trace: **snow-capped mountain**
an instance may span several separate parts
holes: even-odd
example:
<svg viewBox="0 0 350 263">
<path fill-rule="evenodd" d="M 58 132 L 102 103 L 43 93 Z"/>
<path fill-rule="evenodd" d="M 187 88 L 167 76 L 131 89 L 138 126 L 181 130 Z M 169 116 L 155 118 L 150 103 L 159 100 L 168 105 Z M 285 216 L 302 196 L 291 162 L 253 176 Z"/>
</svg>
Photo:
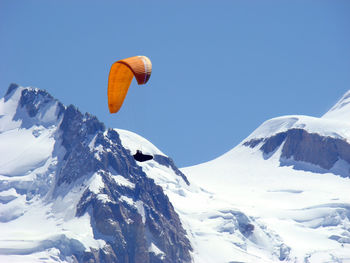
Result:
<svg viewBox="0 0 350 263">
<path fill-rule="evenodd" d="M 144 138 L 131 132 L 118 129 L 108 129 L 92 115 L 80 113 L 74 106 L 64 106 L 45 91 L 11 85 L 0 105 L 0 262 L 185 262 L 208 263 L 244 262 L 248 263 L 287 262 L 319 263 L 324 262 L 350 262 L 350 198 L 348 191 L 350 184 L 350 117 L 350 93 L 345 94 L 342 99 L 321 118 L 294 115 L 275 118 L 265 122 L 241 143 L 223 156 L 209 162 L 179 170 L 171 159 Z M 155 159 L 145 162 L 136 162 L 132 156 L 141 147 L 143 152 L 153 155 Z"/>
<path fill-rule="evenodd" d="M 321 118 L 294 115 L 275 118 L 265 122 L 241 143 L 230 151 L 216 159 L 206 163 L 181 169 L 190 182 L 210 192 L 212 199 L 206 209 L 191 216 L 205 223 L 191 225 L 197 229 L 193 234 L 195 255 L 198 254 L 199 262 L 305 262 L 309 263 L 334 262 L 350 262 L 350 103 L 350 91 Z M 241 232 L 239 218 L 245 217 L 246 227 L 249 231 Z M 216 255 L 220 255 L 219 261 L 205 260 L 209 258 L 214 259 Z"/>
<path fill-rule="evenodd" d="M 92 115 L 80 113 L 74 106 L 64 106 L 45 91 L 33 88 L 25 88 L 12 84 L 0 102 L 0 262 L 190 262 L 192 248 L 178 216 L 168 198 L 163 191 L 142 169 L 133 158 L 131 149 L 137 144 L 142 145 L 143 151 L 153 154 L 152 164 L 160 171 L 166 171 L 184 185 L 188 184 L 186 177 L 178 170 L 172 161 L 151 144 L 127 131 L 108 129 Z M 128 140 L 133 136 L 138 137 L 138 142 Z M 126 149 L 123 144 L 130 145 Z"/>
</svg>

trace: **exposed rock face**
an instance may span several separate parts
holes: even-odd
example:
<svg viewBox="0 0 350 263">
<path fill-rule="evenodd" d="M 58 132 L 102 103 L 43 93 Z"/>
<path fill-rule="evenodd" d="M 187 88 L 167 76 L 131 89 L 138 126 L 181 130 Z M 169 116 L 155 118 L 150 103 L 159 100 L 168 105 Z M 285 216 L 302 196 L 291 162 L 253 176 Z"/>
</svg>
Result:
<svg viewBox="0 0 350 263">
<path fill-rule="evenodd" d="M 123 148 L 118 133 L 114 130 L 104 130 L 104 125 L 91 115 L 83 115 L 71 105 L 66 110 L 60 127 L 62 139 L 62 144 L 66 149 L 66 153 L 62 161 L 62 167 L 58 174 L 58 186 L 64 183 L 70 184 L 86 174 L 99 172 L 105 186 L 99 194 L 86 190 L 77 207 L 77 217 L 89 212 L 95 224 L 95 235 L 107 237 L 107 244 L 112 252 L 104 262 L 191 262 L 190 253 L 191 247 L 178 216 L 169 200 L 164 194 L 161 187 L 156 185 L 153 180 L 148 177 L 137 164 L 129 151 Z M 110 174 L 119 174 L 135 185 L 134 189 L 118 185 Z M 162 258 L 147 250 L 154 243 L 164 254 Z M 98 257 L 94 256 L 95 261 L 105 257 L 105 251 L 101 250 Z M 100 194 L 108 196 L 108 201 L 99 199 Z M 96 148 L 103 148 L 103 152 L 97 153 Z M 166 157 L 162 156 L 169 163 L 173 162 Z M 131 203 L 125 202 L 125 197 L 130 199 Z"/>
<path fill-rule="evenodd" d="M 350 164 L 350 145 L 347 141 L 335 138 L 321 136 L 316 133 L 309 133 L 302 129 L 291 129 L 285 132 L 282 132 L 268 138 L 255 139 L 245 142 L 244 145 L 253 148 L 261 144 L 260 150 L 264 153 L 265 157 L 267 158 L 283 144 L 280 159 L 282 165 L 287 164 L 286 160 L 292 159 L 298 162 L 303 162 L 316 165 L 326 170 L 329 170 L 333 168 L 337 161 L 342 160 Z M 338 174 L 344 177 L 350 177 L 349 171 L 345 172 L 344 170 Z"/>
<path fill-rule="evenodd" d="M 56 180 L 52 180 L 51 192 L 47 189 L 46 193 L 51 194 L 50 198 L 54 200 L 68 192 L 78 185 L 85 189 L 76 207 L 76 216 L 80 217 L 88 213 L 90 217 L 95 239 L 103 239 L 107 245 L 100 249 L 92 248 L 90 252 L 86 252 L 83 246 L 76 246 L 69 256 L 79 262 L 118 262 L 122 263 L 143 262 L 191 262 L 190 252 L 192 248 L 178 216 L 161 187 L 157 185 L 147 176 L 136 162 L 129 151 L 122 146 L 118 133 L 112 129 L 106 130 L 104 125 L 93 116 L 89 114 L 82 114 L 73 106 L 65 107 L 44 91 L 35 89 L 23 89 L 15 118 L 23 121 L 26 127 L 36 124 L 56 125 L 54 154 L 57 158 L 57 162 L 53 168 Z M 169 166 L 188 183 L 186 177 L 177 169 L 172 160 L 164 156 L 155 156 L 158 163 Z M 45 113 L 52 105 L 56 105 L 55 118 L 47 123 L 40 123 Z M 98 187 L 86 187 L 87 182 L 93 178 L 100 182 Z M 7 94 L 12 92 L 18 87 L 11 85 Z M 119 183 L 117 178 L 128 183 Z M 24 114 L 30 117 L 24 119 Z M 150 249 L 155 246 L 158 250 Z M 79 244 L 79 240 L 74 241 Z"/>
</svg>

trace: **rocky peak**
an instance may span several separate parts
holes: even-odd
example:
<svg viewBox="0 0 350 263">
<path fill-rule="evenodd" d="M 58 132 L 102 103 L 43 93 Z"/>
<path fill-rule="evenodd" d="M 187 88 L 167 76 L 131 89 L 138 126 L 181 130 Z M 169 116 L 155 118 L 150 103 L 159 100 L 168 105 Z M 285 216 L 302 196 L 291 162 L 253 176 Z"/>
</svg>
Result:
<svg viewBox="0 0 350 263">
<path fill-rule="evenodd" d="M 8 89 L 5 95 L 4 100 L 5 103 L 11 100 L 15 104 L 8 107 L 15 106 L 15 107 L 9 110 L 13 111 L 13 115 L 12 120 L 21 122 L 21 128 L 28 128 L 34 125 L 48 127 L 53 125 L 57 125 L 61 118 L 65 108 L 62 103 L 53 98 L 49 93 L 44 90 L 40 90 L 36 88 L 28 87 L 22 87 L 16 84 L 11 84 Z"/>
<path fill-rule="evenodd" d="M 2 121 L 5 127 L 22 128 L 10 130 L 16 137 L 15 132 L 27 134 L 29 140 L 36 142 L 43 137 L 48 138 L 52 144 L 47 151 L 47 156 L 42 156 L 42 161 L 30 166 L 30 171 L 24 167 L 17 178 L 4 179 L 0 180 L 0 191 L 14 191 L 18 193 L 17 203 L 30 199 L 32 203 L 23 203 L 22 206 L 28 206 L 24 211 L 30 211 L 31 205 L 43 201 L 49 207 L 56 208 L 48 212 L 64 222 L 73 217 L 77 220 L 88 216 L 93 233 L 92 240 L 103 240 L 103 246 L 84 247 L 85 240 L 73 239 L 63 233 L 59 238 L 59 246 L 50 239 L 57 240 L 57 236 L 48 238 L 47 249 L 53 248 L 58 249 L 62 259 L 83 262 L 191 262 L 191 245 L 182 226 L 180 219 L 162 188 L 147 175 L 134 159 L 130 151 L 123 147 L 119 134 L 115 129 L 108 129 L 94 116 L 87 113 L 83 114 L 73 104 L 67 107 L 52 97 L 48 92 L 33 88 L 25 88 L 12 84 L 9 88 L 2 103 Z M 172 160 L 166 156 L 158 155 L 154 161 L 154 165 L 163 165 L 171 168 L 174 176 L 178 176 L 187 183 L 187 179 L 177 168 Z M 7 222 L 27 215 L 23 212 L 12 217 L 8 216 L 3 220 Z M 30 185 L 23 183 L 29 173 L 32 178 Z M 39 185 L 43 190 L 37 191 Z M 10 201 L 7 205 L 12 206 Z M 34 249 L 45 249 L 40 247 Z"/>
</svg>

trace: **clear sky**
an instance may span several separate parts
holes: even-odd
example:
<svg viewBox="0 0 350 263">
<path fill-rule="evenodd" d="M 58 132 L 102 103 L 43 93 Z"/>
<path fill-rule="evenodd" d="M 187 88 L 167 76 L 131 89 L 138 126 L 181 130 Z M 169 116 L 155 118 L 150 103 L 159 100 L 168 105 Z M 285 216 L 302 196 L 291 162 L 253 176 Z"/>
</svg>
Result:
<svg viewBox="0 0 350 263">
<path fill-rule="evenodd" d="M 109 127 L 131 130 L 145 137 L 173 159 L 179 167 L 194 165 L 216 158 L 237 145 L 265 120 L 282 115 L 297 114 L 321 117 L 350 87 L 350 1 L 323 0 L 229 1 L 162 1 L 145 0 L 141 1 L 37 0 L 0 0 L 0 92 L 2 97 L 11 82 L 26 86 L 33 86 L 46 90 L 66 105 L 74 104 L 82 111 L 95 115 Z M 108 112 L 106 91 L 109 69 L 114 61 L 136 55 L 147 55 L 153 62 L 153 73 L 147 85 L 139 87 L 133 82 L 121 111 L 113 116 Z"/>
</svg>

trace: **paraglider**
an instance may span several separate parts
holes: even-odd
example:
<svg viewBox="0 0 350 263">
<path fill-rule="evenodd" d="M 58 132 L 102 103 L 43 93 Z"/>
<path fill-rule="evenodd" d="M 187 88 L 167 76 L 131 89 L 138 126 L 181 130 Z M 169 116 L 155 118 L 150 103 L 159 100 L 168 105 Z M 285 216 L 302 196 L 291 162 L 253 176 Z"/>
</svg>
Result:
<svg viewBox="0 0 350 263">
<path fill-rule="evenodd" d="M 109 75 L 108 84 L 108 104 L 110 113 L 117 113 L 120 109 L 124 101 L 130 85 L 134 75 L 139 85 L 146 84 L 151 76 L 152 68 L 152 64 L 149 58 L 142 56 L 136 56 L 116 61 L 111 67 Z"/>
<path fill-rule="evenodd" d="M 150 160 L 154 159 L 153 158 L 153 156 L 151 155 L 141 153 L 143 152 L 139 150 L 137 150 L 137 153 L 133 155 L 133 156 L 136 161 L 143 162 Z"/>
<path fill-rule="evenodd" d="M 139 85 L 146 84 L 151 76 L 152 68 L 152 64 L 149 58 L 142 56 L 136 56 L 116 61 L 111 67 L 108 80 L 108 105 L 110 113 L 117 113 L 122 106 L 129 88 L 131 84 L 133 77 L 135 77 Z M 143 154 L 141 150 L 137 150 L 137 153 L 133 155 L 134 159 L 139 162 L 149 161 L 153 159 L 152 155 Z"/>
</svg>

